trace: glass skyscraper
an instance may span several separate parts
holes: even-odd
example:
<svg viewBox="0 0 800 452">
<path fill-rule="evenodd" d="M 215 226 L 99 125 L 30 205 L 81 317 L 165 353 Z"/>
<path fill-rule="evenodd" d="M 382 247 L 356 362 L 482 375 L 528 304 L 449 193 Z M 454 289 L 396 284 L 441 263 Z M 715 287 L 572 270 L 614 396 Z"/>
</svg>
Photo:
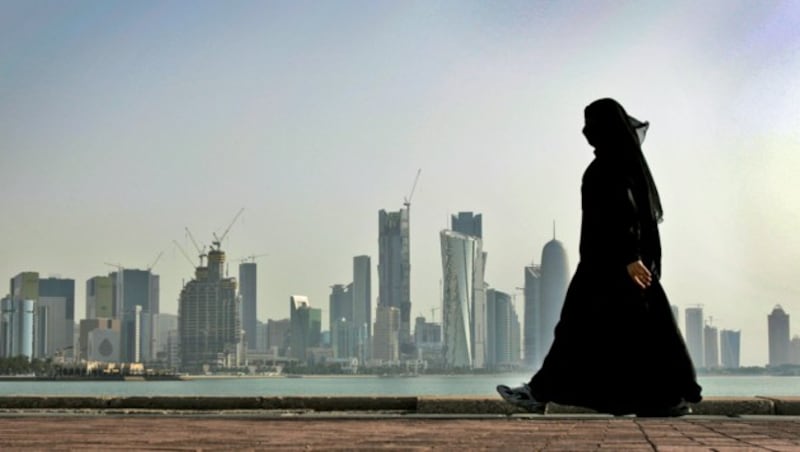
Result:
<svg viewBox="0 0 800 452">
<path fill-rule="evenodd" d="M 484 256 L 481 239 L 449 230 L 445 230 L 440 233 L 442 252 L 443 278 L 443 295 L 442 318 L 444 363 L 446 367 L 465 368 L 484 368 L 486 364 L 486 353 L 487 349 L 486 338 L 487 331 L 486 318 L 486 296 L 484 284 Z"/>
</svg>

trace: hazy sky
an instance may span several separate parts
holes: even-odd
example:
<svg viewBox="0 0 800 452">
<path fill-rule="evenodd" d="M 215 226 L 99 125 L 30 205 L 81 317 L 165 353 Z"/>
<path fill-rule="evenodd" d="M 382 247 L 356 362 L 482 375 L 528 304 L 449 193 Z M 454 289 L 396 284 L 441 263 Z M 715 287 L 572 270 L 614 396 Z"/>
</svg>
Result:
<svg viewBox="0 0 800 452">
<path fill-rule="evenodd" d="M 616 97 L 632 115 L 652 123 L 644 148 L 664 201 L 664 284 L 672 303 L 684 307 L 700 303 L 719 328 L 742 329 L 742 364 L 763 365 L 767 360 L 767 314 L 779 303 L 791 314 L 793 334 L 800 334 L 800 239 L 800 134 L 797 127 L 800 116 L 800 3 L 790 1 L 584 2 L 289 1 L 151 2 L 3 0 L 0 13 L 0 279 L 26 270 L 76 279 L 76 314 L 83 318 L 85 279 L 113 271 L 104 261 L 144 269 L 164 250 L 154 271 L 161 275 L 161 311 L 176 313 L 181 281 L 191 279 L 193 269 L 172 243 L 176 239 L 194 256 L 183 227 L 207 245 L 213 232 L 221 233 L 242 206 L 246 210 L 223 244 L 231 259 L 268 252 L 258 261 L 259 319 L 287 317 L 290 294 L 305 294 L 327 313 L 329 285 L 352 281 L 352 256 L 368 253 L 377 266 L 378 209 L 400 209 L 418 168 L 423 169 L 411 206 L 412 315 L 427 315 L 439 304 L 440 255 L 439 234 L 452 214 L 464 209 L 483 214 L 488 281 L 497 289 L 512 293 L 523 284 L 523 266 L 539 261 L 555 220 L 573 271 L 577 260 L 580 213 L 580 177 L 593 155 L 581 134 L 583 107 L 597 97 Z M 373 271 L 373 297 L 377 297 L 377 272 Z"/>
</svg>

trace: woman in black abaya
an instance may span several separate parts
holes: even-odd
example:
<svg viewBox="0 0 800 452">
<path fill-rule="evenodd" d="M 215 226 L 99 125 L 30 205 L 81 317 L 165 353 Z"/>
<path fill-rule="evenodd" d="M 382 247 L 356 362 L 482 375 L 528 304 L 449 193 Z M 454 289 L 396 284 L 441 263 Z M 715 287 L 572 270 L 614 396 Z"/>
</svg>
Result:
<svg viewBox="0 0 800 452">
<path fill-rule="evenodd" d="M 527 384 L 514 388 L 501 385 L 496 388 L 504 399 L 531 412 L 543 412 L 547 402 L 586 407 L 599 411 L 619 415 L 633 413 L 644 416 L 666 416 L 687 414 L 686 402 L 696 403 L 701 400 L 701 389 L 696 382 L 694 368 L 661 284 L 661 249 L 658 228 L 663 213 L 658 192 L 641 149 L 641 143 L 648 125 L 629 117 L 621 105 L 612 99 L 599 99 L 585 108 L 584 136 L 595 149 L 595 158 L 584 173 L 582 187 L 582 218 L 579 265 L 568 289 L 553 343 L 542 367 Z"/>
</svg>

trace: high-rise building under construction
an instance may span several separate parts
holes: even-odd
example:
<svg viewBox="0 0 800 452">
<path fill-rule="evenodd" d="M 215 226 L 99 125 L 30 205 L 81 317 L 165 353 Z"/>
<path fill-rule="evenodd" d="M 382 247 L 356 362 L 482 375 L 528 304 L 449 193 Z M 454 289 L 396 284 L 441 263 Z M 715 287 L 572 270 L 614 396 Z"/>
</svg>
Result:
<svg viewBox="0 0 800 452">
<path fill-rule="evenodd" d="M 178 326 L 179 330 L 181 366 L 185 371 L 196 372 L 202 370 L 206 366 L 210 369 L 239 366 L 239 362 L 242 352 L 239 299 L 236 295 L 236 278 L 224 278 L 223 271 L 226 254 L 217 247 L 208 253 L 208 265 L 196 267 L 195 278 L 185 285 L 180 293 Z"/>
<path fill-rule="evenodd" d="M 409 210 L 408 206 L 397 211 L 389 212 L 380 209 L 379 216 L 379 262 L 378 266 L 379 282 L 379 306 L 397 308 L 400 314 L 399 333 L 399 338 L 401 345 L 411 343 L 410 328 L 410 313 L 411 309 L 410 292 L 410 247 L 409 224 Z"/>
</svg>

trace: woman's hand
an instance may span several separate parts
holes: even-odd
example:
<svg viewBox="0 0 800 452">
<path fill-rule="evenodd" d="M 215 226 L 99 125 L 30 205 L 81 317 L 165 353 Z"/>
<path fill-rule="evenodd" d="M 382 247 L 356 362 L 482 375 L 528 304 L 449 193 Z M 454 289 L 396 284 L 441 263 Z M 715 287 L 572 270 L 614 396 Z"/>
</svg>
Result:
<svg viewBox="0 0 800 452">
<path fill-rule="evenodd" d="M 640 288 L 645 289 L 651 285 L 652 281 L 652 277 L 651 273 L 640 259 L 627 265 L 627 271 L 630 276 L 633 280 Z"/>
</svg>

